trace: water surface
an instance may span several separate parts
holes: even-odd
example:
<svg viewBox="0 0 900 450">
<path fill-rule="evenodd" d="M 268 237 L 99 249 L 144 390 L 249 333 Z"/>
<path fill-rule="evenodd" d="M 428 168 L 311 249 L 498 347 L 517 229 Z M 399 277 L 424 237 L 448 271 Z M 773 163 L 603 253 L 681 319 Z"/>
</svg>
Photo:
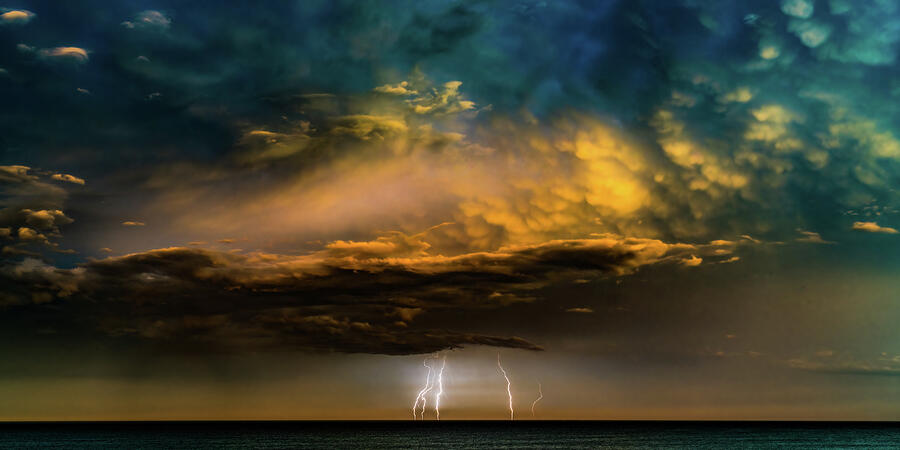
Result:
<svg viewBox="0 0 900 450">
<path fill-rule="evenodd" d="M 0 423 L 0 448 L 89 448 L 93 449 L 130 448 L 260 448 L 269 449 L 292 448 L 358 448 L 377 449 L 400 448 L 511 448 L 534 449 L 575 448 L 690 448 L 694 449 L 751 448 L 900 448 L 900 422 L 730 422 L 556 421 L 450 421 L 434 422 L 368 421 L 230 421 L 226 422 L 96 422 Z"/>
</svg>

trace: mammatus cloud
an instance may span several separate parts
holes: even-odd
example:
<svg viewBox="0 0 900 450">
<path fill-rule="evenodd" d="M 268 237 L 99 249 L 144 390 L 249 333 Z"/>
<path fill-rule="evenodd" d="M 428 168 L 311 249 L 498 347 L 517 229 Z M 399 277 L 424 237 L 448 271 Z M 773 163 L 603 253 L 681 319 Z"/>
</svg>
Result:
<svg viewBox="0 0 900 450">
<path fill-rule="evenodd" d="M 894 228 L 881 226 L 874 222 L 868 222 L 858 221 L 853 223 L 852 228 L 854 230 L 863 231 L 873 233 L 898 234 L 898 231 Z"/>
<path fill-rule="evenodd" d="M 377 228 L 415 230 L 447 223 L 429 234 L 429 244 L 447 253 L 497 249 L 502 246 L 611 233 L 686 241 L 707 241 L 723 236 L 752 235 L 771 241 L 791 240 L 798 221 L 778 212 L 797 207 L 797 199 L 816 194 L 817 180 L 828 178 L 828 208 L 856 208 L 889 194 L 891 176 L 885 165 L 900 159 L 900 142 L 888 129 L 848 104 L 845 97 L 811 88 L 799 94 L 802 101 L 780 103 L 750 79 L 705 67 L 686 66 L 672 75 L 678 80 L 645 118 L 652 132 L 646 140 L 621 124 L 598 115 L 568 111 L 544 119 L 525 113 L 492 113 L 462 94 L 460 81 L 433 83 L 416 71 L 404 81 L 383 84 L 366 93 L 355 95 L 308 94 L 283 96 L 272 101 L 284 106 L 278 121 L 246 126 L 228 160 L 204 167 L 181 164 L 163 168 L 148 184 L 159 193 L 146 213 L 174 218 L 177 225 L 213 239 L 222 235 L 263 235 L 278 239 L 313 240 L 326 233 L 355 235 L 354 224 L 367 223 Z M 799 242 L 830 243 L 819 234 L 832 232 L 825 226 L 819 232 L 803 231 Z M 217 191 L 236 184 L 243 188 L 223 205 Z M 699 116 L 727 124 L 721 127 L 707 127 Z M 801 213 L 815 223 L 815 207 Z"/>
<path fill-rule="evenodd" d="M 504 245 L 531 244 L 562 238 L 582 238 L 598 232 L 655 237 L 672 236 L 678 240 L 708 240 L 720 232 L 707 224 L 726 219 L 717 217 L 741 196 L 737 190 L 750 184 L 749 175 L 729 174 L 718 168 L 699 169 L 687 162 L 685 168 L 661 161 L 653 146 L 640 143 L 607 121 L 584 115 L 564 116 L 549 123 L 537 124 L 534 117 L 512 118 L 499 116 L 487 125 L 472 130 L 474 107 L 460 94 L 458 81 L 436 86 L 413 76 L 410 81 L 382 86 L 373 94 L 353 97 L 306 95 L 285 100 L 291 111 L 304 110 L 297 118 L 287 114 L 280 124 L 248 127 L 228 161 L 213 166 L 199 167 L 185 164 L 167 168 L 151 178 L 149 186 L 160 193 L 147 214 L 175 217 L 178 226 L 211 235 L 250 234 L 284 238 L 291 232 L 311 240 L 325 233 L 348 232 L 347 227 L 364 222 L 383 229 L 419 229 L 433 227 L 427 242 L 445 253 L 496 249 Z M 226 184 L 243 186 L 225 208 L 216 192 Z M 769 223 L 755 223 L 729 229 L 728 234 L 771 228 Z M 263 187 L 256 183 L 258 173 L 269 174 Z M 343 105 L 341 114 L 333 113 L 337 104 Z M 768 110 L 762 117 L 777 116 Z"/>
<path fill-rule="evenodd" d="M 130 227 L 141 227 L 147 225 L 143 222 L 139 221 L 128 220 L 130 221 L 124 221 L 121 223 L 123 226 Z"/>
<path fill-rule="evenodd" d="M 36 15 L 35 13 L 25 10 L 9 10 L 0 8 L 0 24 L 6 24 L 21 25 L 30 22 Z"/>
</svg>

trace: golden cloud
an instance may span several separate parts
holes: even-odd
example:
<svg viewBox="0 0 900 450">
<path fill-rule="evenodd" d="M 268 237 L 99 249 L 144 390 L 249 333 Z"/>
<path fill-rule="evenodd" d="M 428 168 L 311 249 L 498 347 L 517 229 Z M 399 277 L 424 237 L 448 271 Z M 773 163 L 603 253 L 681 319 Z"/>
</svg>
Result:
<svg viewBox="0 0 900 450">
<path fill-rule="evenodd" d="M 69 174 L 54 174 L 51 178 L 55 180 L 63 181 L 75 184 L 83 185 L 85 184 L 85 180 Z"/>
<path fill-rule="evenodd" d="M 29 22 L 37 15 L 31 11 L 23 10 L 11 10 L 0 14 L 0 23 L 11 24 L 24 24 Z"/>
<path fill-rule="evenodd" d="M 881 226 L 874 222 L 866 222 L 858 221 L 853 223 L 852 228 L 854 230 L 863 231 L 873 233 L 898 234 L 898 230 L 894 228 Z"/>
<path fill-rule="evenodd" d="M 57 47 L 38 50 L 38 56 L 47 59 L 65 60 L 77 63 L 86 63 L 89 59 L 88 51 L 82 48 L 67 46 L 69 47 Z"/>
</svg>

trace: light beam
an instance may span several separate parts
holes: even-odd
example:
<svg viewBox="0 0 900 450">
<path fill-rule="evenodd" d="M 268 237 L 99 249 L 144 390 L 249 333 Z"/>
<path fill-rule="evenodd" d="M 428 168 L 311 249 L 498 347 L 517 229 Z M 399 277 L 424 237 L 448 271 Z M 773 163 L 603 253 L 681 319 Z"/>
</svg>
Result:
<svg viewBox="0 0 900 450">
<path fill-rule="evenodd" d="M 509 401 L 510 420 L 514 420 L 514 415 L 513 402 L 511 390 L 511 383 L 509 378 L 506 372 L 503 368 L 501 364 L 500 357 L 500 353 L 498 353 L 497 364 L 501 372 L 507 383 L 507 390 Z"/>
</svg>

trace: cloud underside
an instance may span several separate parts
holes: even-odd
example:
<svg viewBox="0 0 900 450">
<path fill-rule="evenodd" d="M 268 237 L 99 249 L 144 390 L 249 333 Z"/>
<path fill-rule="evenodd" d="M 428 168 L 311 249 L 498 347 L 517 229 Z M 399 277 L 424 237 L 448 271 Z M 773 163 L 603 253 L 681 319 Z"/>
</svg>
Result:
<svg viewBox="0 0 900 450">
<path fill-rule="evenodd" d="M 584 240 L 559 240 L 536 245 L 507 247 L 493 252 L 469 253 L 450 257 L 430 255 L 413 246 L 397 244 L 413 239 L 398 233 L 372 242 L 337 242 L 320 251 L 298 256 L 261 253 L 243 255 L 190 248 L 167 248 L 88 262 L 74 269 L 58 269 L 32 258 L 3 269 L 4 285 L 11 286 L 2 297 L 16 314 L 38 310 L 65 311 L 66 326 L 114 338 L 137 338 L 180 347 L 205 346 L 227 349 L 293 349 L 388 354 L 416 354 L 469 345 L 480 345 L 537 350 L 542 347 L 523 338 L 468 331 L 465 325 L 442 321 L 443 315 L 469 311 L 489 313 L 514 303 L 531 301 L 547 284 L 588 276 L 622 276 L 643 266 L 683 258 L 685 252 L 705 251 L 706 246 L 669 244 L 656 240 L 607 236 Z M 420 316 L 442 324 L 440 329 L 417 325 Z"/>
</svg>

